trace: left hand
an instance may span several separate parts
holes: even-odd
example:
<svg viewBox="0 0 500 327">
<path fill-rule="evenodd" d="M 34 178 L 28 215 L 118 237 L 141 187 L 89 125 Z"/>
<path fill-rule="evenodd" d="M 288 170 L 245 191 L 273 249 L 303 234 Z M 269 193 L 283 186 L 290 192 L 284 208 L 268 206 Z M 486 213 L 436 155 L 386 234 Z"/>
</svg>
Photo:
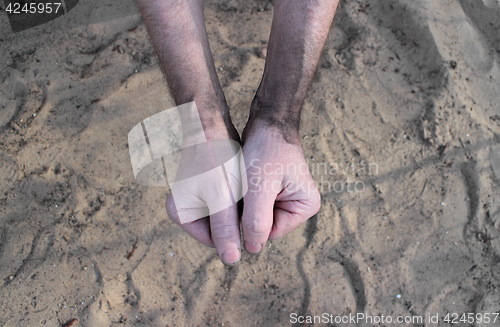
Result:
<svg viewBox="0 0 500 327">
<path fill-rule="evenodd" d="M 261 251 L 268 239 L 270 240 L 280 238 L 292 231 L 319 211 L 321 202 L 319 192 L 316 184 L 312 178 L 300 144 L 297 136 L 285 135 L 280 129 L 263 122 L 255 121 L 245 127 L 243 139 L 243 150 L 248 180 L 248 190 L 244 197 L 244 206 L 242 218 L 242 224 L 246 250 L 251 253 L 257 253 Z"/>
</svg>

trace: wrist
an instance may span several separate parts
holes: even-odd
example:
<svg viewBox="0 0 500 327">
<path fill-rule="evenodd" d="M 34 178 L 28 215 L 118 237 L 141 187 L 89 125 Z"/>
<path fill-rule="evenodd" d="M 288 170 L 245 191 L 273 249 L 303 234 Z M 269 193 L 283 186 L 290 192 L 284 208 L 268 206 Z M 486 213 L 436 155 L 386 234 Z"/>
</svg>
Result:
<svg viewBox="0 0 500 327">
<path fill-rule="evenodd" d="M 203 140 L 207 141 L 213 139 L 231 139 L 240 142 L 239 135 L 232 122 L 229 114 L 229 110 L 225 102 L 221 104 L 215 101 L 207 102 L 199 102 L 195 100 L 181 106 L 178 106 L 182 124 L 183 132 L 183 143 L 188 144 L 191 142 L 197 143 Z"/>
<path fill-rule="evenodd" d="M 300 144 L 300 138 L 299 132 L 300 122 L 300 107 L 282 102 L 265 100 L 258 95 L 256 95 L 252 103 L 248 121 L 245 129 L 244 134 L 248 133 L 257 129 L 269 129 L 278 133 L 289 143 L 293 143 Z"/>
<path fill-rule="evenodd" d="M 207 139 L 232 139 L 238 142 L 240 142 L 239 134 L 234 126 L 230 116 L 229 109 L 225 101 L 221 104 L 212 103 L 211 106 L 206 106 L 202 104 L 198 107 L 201 122 Z"/>
<path fill-rule="evenodd" d="M 242 134 L 242 140 L 243 144 L 249 139 L 253 136 L 261 134 L 265 134 L 271 136 L 271 138 L 280 143 L 297 145 L 300 146 L 300 136 L 299 129 L 293 125 L 291 125 L 277 121 L 273 119 L 265 118 L 259 115 L 252 116 L 252 113 L 251 116 L 247 122 Z"/>
<path fill-rule="evenodd" d="M 231 139 L 241 143 L 239 135 L 236 129 L 229 118 L 229 122 L 219 119 L 216 120 L 208 121 L 202 121 L 202 124 L 206 139 L 208 140 L 213 139 Z"/>
</svg>

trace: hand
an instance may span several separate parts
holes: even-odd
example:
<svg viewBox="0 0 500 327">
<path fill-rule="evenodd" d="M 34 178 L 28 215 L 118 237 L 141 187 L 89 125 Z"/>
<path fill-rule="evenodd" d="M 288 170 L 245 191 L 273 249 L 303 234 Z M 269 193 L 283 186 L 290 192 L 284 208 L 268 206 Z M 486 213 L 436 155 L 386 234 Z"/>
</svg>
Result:
<svg viewBox="0 0 500 327">
<path fill-rule="evenodd" d="M 241 188 L 241 174 L 239 170 L 239 161 L 234 160 L 239 158 L 234 156 L 240 149 L 239 138 L 235 137 L 236 131 L 232 125 L 228 128 L 220 127 L 204 131 L 209 142 L 182 150 L 176 181 L 171 186 L 171 193 L 167 196 L 166 209 L 169 217 L 184 230 L 198 241 L 210 247 L 215 247 L 223 263 L 231 265 L 237 263 L 241 258 L 240 247 L 241 242 L 240 235 L 238 206 L 234 202 L 239 200 L 238 196 L 231 192 Z M 230 168 L 227 163 L 231 158 L 233 164 Z"/>
<path fill-rule="evenodd" d="M 243 134 L 243 151 L 248 181 L 248 190 L 244 197 L 244 206 L 242 218 L 243 238 L 244 236 L 246 250 L 251 253 L 256 253 L 260 252 L 267 240 L 277 239 L 291 232 L 301 224 L 319 211 L 321 199 L 317 187 L 311 176 L 299 142 L 298 131 L 290 130 L 285 136 L 283 128 L 274 127 L 266 122 L 254 119 L 247 125 Z"/>
</svg>

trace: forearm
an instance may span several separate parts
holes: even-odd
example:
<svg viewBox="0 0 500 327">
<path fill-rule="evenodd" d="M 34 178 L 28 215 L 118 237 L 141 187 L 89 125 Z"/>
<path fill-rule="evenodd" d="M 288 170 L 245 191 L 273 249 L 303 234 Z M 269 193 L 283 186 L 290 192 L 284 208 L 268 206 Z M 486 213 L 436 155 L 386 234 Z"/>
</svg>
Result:
<svg viewBox="0 0 500 327">
<path fill-rule="evenodd" d="M 252 106 L 251 119 L 258 117 L 271 124 L 289 127 L 298 130 L 301 109 L 308 89 L 313 77 L 338 4 L 338 0 L 275 0 L 274 15 L 263 78 L 257 92 Z"/>
<path fill-rule="evenodd" d="M 158 55 L 160 65 L 165 75 L 173 97 L 177 105 L 189 102 L 196 101 L 204 127 L 222 119 L 230 123 L 228 110 L 214 66 L 206 32 L 203 13 L 203 0 L 136 0 L 140 9 L 142 16 L 155 49 Z"/>
</svg>

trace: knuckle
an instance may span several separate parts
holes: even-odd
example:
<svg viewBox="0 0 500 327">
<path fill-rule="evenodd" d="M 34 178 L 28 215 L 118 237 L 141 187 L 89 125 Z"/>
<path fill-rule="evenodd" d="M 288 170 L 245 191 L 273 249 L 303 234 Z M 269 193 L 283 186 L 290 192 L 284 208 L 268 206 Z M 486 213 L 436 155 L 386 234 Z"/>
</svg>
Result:
<svg viewBox="0 0 500 327">
<path fill-rule="evenodd" d="M 257 236 L 261 236 L 266 235 L 269 233 L 270 227 L 268 223 L 266 221 L 262 220 L 254 219 L 250 219 L 252 220 L 247 221 L 245 225 L 246 227 L 246 232 Z"/>
</svg>

